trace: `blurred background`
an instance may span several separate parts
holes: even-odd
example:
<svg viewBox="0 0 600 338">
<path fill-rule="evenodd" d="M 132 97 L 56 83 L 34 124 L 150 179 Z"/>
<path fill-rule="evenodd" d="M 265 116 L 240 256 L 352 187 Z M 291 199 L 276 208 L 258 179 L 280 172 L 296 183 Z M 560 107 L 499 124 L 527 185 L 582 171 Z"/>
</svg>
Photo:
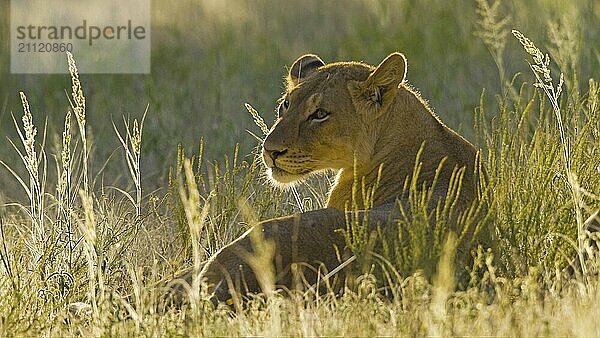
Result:
<svg viewBox="0 0 600 338">
<path fill-rule="evenodd" d="M 182 144 L 188 153 L 196 153 L 201 137 L 205 142 L 205 160 L 220 159 L 240 143 L 240 155 L 247 156 L 258 141 L 245 130 L 261 135 L 243 104 L 250 103 L 269 124 L 273 121 L 275 104 L 283 89 L 282 79 L 294 58 L 308 52 L 319 54 L 325 62 L 353 60 L 376 64 L 392 51 L 404 52 L 408 60 L 408 81 L 418 89 L 447 124 L 473 141 L 473 113 L 485 88 L 487 103 L 496 104 L 494 95 L 503 90 L 496 64 L 478 34 L 477 2 L 464 0 L 313 0 L 291 1 L 267 0 L 190 0 L 166 1 L 152 0 L 151 73 L 146 75 L 107 75 L 85 74 L 81 76 L 87 103 L 87 120 L 93 143 L 91 162 L 97 172 L 106 164 L 100 175 L 108 185 L 127 179 L 125 159 L 111 122 L 122 128 L 122 116 L 139 119 L 149 105 L 142 141 L 142 172 L 145 191 L 165 186 L 169 167 L 175 164 L 178 144 Z M 600 78 L 600 2 L 592 0 L 516 0 L 500 2 L 499 13 L 509 19 L 507 28 L 520 30 L 565 67 L 562 71 L 585 89 L 589 77 Z M 47 122 L 47 153 L 54 153 L 60 139 L 71 84 L 68 74 L 30 75 L 9 74 L 9 1 L 0 0 L 0 158 L 18 171 L 23 169 L 17 154 L 7 139 L 18 141 L 11 113 L 19 124 L 23 112 L 18 92 L 23 90 L 28 97 L 40 140 Z M 524 52 L 516 40 L 509 36 L 503 60 L 508 81 L 518 72 L 523 72 L 516 82 L 532 81 Z M 552 34 L 573 34 L 562 39 L 572 44 L 567 47 L 578 69 L 569 69 L 564 55 L 552 54 L 559 46 L 553 46 Z M 17 185 L 5 168 L 0 168 L 0 189 L 5 195 Z"/>
</svg>

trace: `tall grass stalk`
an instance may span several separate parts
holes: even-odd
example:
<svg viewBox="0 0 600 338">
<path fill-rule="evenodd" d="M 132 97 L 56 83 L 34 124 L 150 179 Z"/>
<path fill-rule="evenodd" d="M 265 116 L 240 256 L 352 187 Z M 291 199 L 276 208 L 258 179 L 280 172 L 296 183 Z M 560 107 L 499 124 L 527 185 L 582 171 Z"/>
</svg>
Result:
<svg viewBox="0 0 600 338">
<path fill-rule="evenodd" d="M 28 247 L 36 263 L 40 260 L 45 249 L 46 234 L 44 227 L 44 196 L 46 177 L 46 165 L 45 154 L 42 141 L 39 157 L 36 151 L 35 139 L 37 134 L 37 129 L 34 124 L 28 100 L 24 92 L 19 92 L 24 113 L 22 117 L 23 127 L 22 132 L 13 115 L 13 121 L 24 149 L 22 152 L 10 139 L 8 140 L 22 161 L 28 173 L 28 184 L 7 164 L 3 161 L 0 162 L 12 175 L 21 185 L 27 194 L 29 201 L 29 206 L 27 213 L 31 220 L 31 228 L 26 230 L 29 235 Z M 28 209 L 19 204 L 12 204 L 25 209 Z M 43 165 L 40 178 L 40 165 Z"/>
<path fill-rule="evenodd" d="M 147 106 L 140 123 L 137 119 L 134 119 L 132 128 L 130 129 L 129 121 L 123 117 L 125 129 L 126 129 L 125 138 L 121 134 L 113 122 L 113 127 L 118 138 L 125 151 L 125 156 L 130 176 L 134 183 L 136 192 L 135 199 L 128 193 L 116 188 L 120 191 L 130 200 L 135 207 L 137 216 L 141 216 L 142 198 L 141 169 L 140 164 L 142 136 L 144 123 L 148 110 L 149 106 Z"/>
<path fill-rule="evenodd" d="M 249 103 L 245 103 L 245 107 L 251 115 L 255 124 L 259 127 L 264 136 L 260 137 L 250 132 L 250 134 L 254 136 L 259 142 L 262 146 L 264 139 L 268 134 L 270 129 L 256 109 L 253 108 Z M 303 199 L 294 184 L 290 189 L 295 200 L 298 208 L 300 212 L 305 212 L 306 210 Z"/>
<path fill-rule="evenodd" d="M 67 260 L 69 268 L 73 268 L 73 252 L 75 249 L 75 242 L 73 238 L 73 230 L 71 213 L 73 212 L 72 197 L 72 165 L 73 165 L 71 153 L 71 121 L 72 113 L 69 109 L 65 116 L 64 128 L 62 135 L 62 147 L 60 155 L 60 161 L 57 160 L 57 200 L 59 211 L 58 218 L 63 227 L 63 236 L 68 255 Z"/>
<path fill-rule="evenodd" d="M 503 59 L 506 43 L 506 37 L 508 34 L 508 26 L 511 20 L 509 16 L 502 17 L 500 10 L 501 1 L 496 0 L 490 5 L 487 0 L 476 0 L 477 6 L 476 11 L 479 17 L 478 26 L 475 34 L 480 37 L 489 51 L 498 69 L 501 83 L 504 90 L 508 90 L 510 86 L 506 78 L 506 72 Z"/>
<path fill-rule="evenodd" d="M 84 191 L 88 192 L 89 187 L 88 174 L 88 164 L 89 152 L 86 133 L 86 101 L 83 92 L 76 63 L 72 54 L 67 51 L 67 55 L 69 70 L 71 77 L 72 84 L 71 101 L 70 99 L 72 109 L 75 114 L 79 129 L 79 133 L 82 144 L 82 163 L 83 185 Z"/>
<path fill-rule="evenodd" d="M 200 305 L 202 300 L 201 293 L 201 279 L 197 277 L 202 269 L 202 263 L 206 257 L 204 250 L 200 247 L 202 234 L 210 208 L 210 196 L 204 200 L 204 205 L 200 210 L 200 203 L 201 199 L 193 170 L 191 160 L 185 159 L 183 167 L 186 182 L 179 182 L 179 195 L 184 208 L 185 214 L 189 228 L 190 238 L 192 247 L 193 271 L 192 289 L 190 291 L 190 298 L 191 310 L 196 312 L 201 311 Z"/>
<path fill-rule="evenodd" d="M 102 261 L 98 255 L 96 248 L 98 237 L 96 229 L 96 220 L 94 210 L 94 202 L 91 196 L 82 189 L 79 193 L 84 213 L 84 219 L 78 221 L 79 229 L 83 235 L 83 240 L 82 244 L 87 263 L 88 283 L 88 300 L 92 308 L 93 319 L 98 323 L 99 317 L 99 304 L 101 304 L 104 297 L 104 286 L 102 272 Z"/>
<path fill-rule="evenodd" d="M 586 231 L 582 211 L 585 205 L 582 197 L 582 193 L 575 174 L 571 168 L 571 151 L 570 142 L 563 125 L 563 121 L 560 104 L 560 98 L 563 88 L 564 80 L 563 73 L 560 74 L 558 83 L 555 88 L 551 75 L 550 66 L 550 57 L 542 52 L 532 41 L 517 30 L 512 30 L 513 34 L 521 44 L 527 53 L 532 56 L 533 60 L 529 65 L 536 79 L 535 87 L 541 88 L 551 103 L 558 127 L 562 149 L 563 166 L 572 197 L 576 216 L 578 253 L 579 262 L 582 269 L 582 273 L 585 278 L 588 276 L 585 261 Z"/>
<path fill-rule="evenodd" d="M 447 237 L 443 247 L 438 266 L 436 275 L 433 281 L 432 296 L 430 307 L 429 330 L 428 334 L 431 336 L 443 336 L 449 333 L 445 325 L 447 313 L 446 304 L 448 299 L 454 291 L 456 285 L 455 276 L 455 268 L 454 263 L 457 245 L 457 239 L 454 233 L 450 232 Z"/>
<path fill-rule="evenodd" d="M 22 118 L 23 124 L 23 135 L 19 130 L 19 135 L 23 143 L 25 151 L 23 160 L 29 175 L 29 187 L 31 195 L 30 198 L 31 215 L 36 229 L 35 236 L 40 242 L 44 240 L 43 211 L 43 191 L 40 182 L 41 182 L 38 170 L 39 163 L 35 148 L 35 137 L 37 134 L 37 130 L 33 123 L 33 120 L 28 101 L 24 93 L 20 92 L 24 113 Z"/>
<path fill-rule="evenodd" d="M 254 248 L 253 253 L 245 253 L 244 257 L 254 272 L 256 276 L 263 293 L 268 297 L 272 296 L 275 289 L 275 272 L 273 264 L 275 253 L 275 243 L 271 240 L 264 238 L 261 224 L 258 221 L 249 206 L 241 199 L 238 203 L 250 226 L 254 230 L 249 233 Z"/>
</svg>

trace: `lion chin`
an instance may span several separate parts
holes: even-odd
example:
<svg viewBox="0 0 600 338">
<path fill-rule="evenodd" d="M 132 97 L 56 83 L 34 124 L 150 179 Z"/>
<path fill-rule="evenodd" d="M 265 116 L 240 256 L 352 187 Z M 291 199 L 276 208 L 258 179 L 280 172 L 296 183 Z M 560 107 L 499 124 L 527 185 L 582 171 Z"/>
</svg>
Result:
<svg viewBox="0 0 600 338">
<path fill-rule="evenodd" d="M 275 186 L 279 188 L 285 189 L 293 187 L 297 185 L 303 181 L 306 177 L 306 175 L 294 174 L 277 167 L 267 167 L 266 172 L 268 178 L 271 183 Z"/>
</svg>

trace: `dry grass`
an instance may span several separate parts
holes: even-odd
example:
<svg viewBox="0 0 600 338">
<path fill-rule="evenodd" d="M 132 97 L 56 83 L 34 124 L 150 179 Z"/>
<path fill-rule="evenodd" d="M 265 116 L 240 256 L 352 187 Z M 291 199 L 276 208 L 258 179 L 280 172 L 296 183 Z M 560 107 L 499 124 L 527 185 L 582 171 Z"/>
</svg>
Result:
<svg viewBox="0 0 600 338">
<path fill-rule="evenodd" d="M 221 161 L 206 162 L 203 141 L 195 155 L 180 147 L 164 193 L 144 193 L 144 149 L 145 142 L 153 142 L 143 127 L 153 122 L 152 103 L 140 119 L 124 119 L 124 133 L 113 124 L 121 158 L 129 185 L 117 187 L 104 182 L 103 163 L 95 163 L 92 137 L 95 125 L 89 122 L 86 99 L 73 56 L 67 56 L 72 86 L 67 110 L 54 146 L 46 145 L 46 124 L 40 141 L 39 113 L 21 92 L 22 126 L 13 117 L 20 144 L 11 143 L 22 164 L 1 162 L 26 197 L 2 191 L 14 201 L 0 207 L 0 336 L 268 336 L 376 336 L 422 335 L 445 336 L 600 336 L 600 255 L 595 244 L 599 236 L 587 228 L 600 205 L 600 85 L 591 78 L 582 90 L 577 81 L 585 75 L 576 71 L 584 56 L 570 56 L 563 50 L 573 36 L 582 34 L 578 27 L 551 26 L 552 59 L 523 34 L 513 31 L 526 53 L 507 34 L 508 23 L 518 22 L 523 13 L 503 15 L 503 6 L 478 0 L 479 34 L 491 54 L 500 76 L 496 101 L 482 94 L 475 115 L 475 134 L 482 151 L 482 164 L 489 176 L 482 188 L 492 193 L 484 224 L 476 224 L 478 208 L 462 220 L 465 228 L 478 226 L 494 239 L 489 248 L 475 248 L 469 264 L 457 259 L 456 247 L 462 236 L 448 231 L 441 215 L 451 214 L 452 204 L 441 205 L 434 230 L 426 226 L 428 214 L 419 203 L 427 198 L 415 186 L 410 189 L 415 216 L 408 231 L 393 234 L 376 257 L 367 260 L 372 238 L 385 235 L 367 233 L 349 219 L 346 236 L 356 258 L 364 267 L 341 296 L 311 292 L 286 294 L 273 288 L 270 244 L 262 238 L 253 239 L 265 249 L 259 256 L 248 257 L 265 291 L 242 304 L 212 306 L 204 285 L 196 280 L 189 286 L 190 304 L 180 309 L 165 307 L 159 287 L 185 269 L 199 270 L 204 260 L 259 220 L 321 206 L 328 178 L 315 179 L 297 191 L 281 192 L 267 185 L 256 150 L 242 157 L 238 147 Z M 507 53 L 519 53 L 519 60 L 531 55 L 532 83 L 513 77 L 507 61 Z M 389 28 L 396 18 L 390 2 L 370 7 L 381 26 Z M 248 104 L 251 116 L 264 134 L 268 123 Z M 574 274 L 564 272 L 575 257 Z M 220 13 L 218 20 L 228 21 L 227 12 Z M 54 158 L 54 167 L 46 160 L 47 153 Z M 206 10 L 219 8 L 205 1 Z M 584 53 L 576 47 L 572 53 Z"/>
</svg>

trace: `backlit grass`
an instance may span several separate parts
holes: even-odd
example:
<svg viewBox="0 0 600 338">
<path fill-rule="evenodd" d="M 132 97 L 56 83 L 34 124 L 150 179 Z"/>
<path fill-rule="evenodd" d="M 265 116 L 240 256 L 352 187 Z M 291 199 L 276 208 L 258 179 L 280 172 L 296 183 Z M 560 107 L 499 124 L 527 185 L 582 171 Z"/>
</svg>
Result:
<svg viewBox="0 0 600 338">
<path fill-rule="evenodd" d="M 153 73 L 142 76 L 79 75 L 73 57 L 64 60 L 70 75 L 26 76 L 2 74 L 0 125 L 8 147 L 1 151 L 0 230 L 0 336 L 116 336 L 339 335 L 352 336 L 396 335 L 600 336 L 600 256 L 595 245 L 598 235 L 587 227 L 600 223 L 600 109 L 598 26 L 600 8 L 592 2 L 536 1 L 506 4 L 483 1 L 451 3 L 432 1 L 353 1 L 340 6 L 340 2 L 182 1 L 174 5 L 153 3 Z M 165 306 L 161 287 L 184 270 L 198 269 L 204 260 L 259 220 L 322 207 L 330 177 L 314 178 L 296 190 L 280 191 L 268 185 L 255 145 L 275 116 L 270 112 L 282 88 L 283 66 L 304 52 L 317 52 L 327 61 L 352 59 L 374 62 L 395 49 L 408 55 L 408 80 L 420 89 L 445 122 L 465 133 L 482 151 L 482 166 L 487 173 L 487 211 L 479 230 L 490 237 L 489 245 L 465 254 L 472 259 L 456 260 L 456 244 L 461 234 L 451 236 L 441 220 L 431 232 L 417 216 L 410 226 L 389 237 L 376 257 L 367 259 L 370 235 L 350 226 L 348 241 L 358 262 L 366 263 L 342 295 L 309 292 L 288 294 L 272 289 L 267 266 L 269 251 L 253 259 L 255 269 L 265 272 L 265 294 L 254 296 L 244 305 L 214 307 L 199 280 L 188 286 L 190 302 L 181 309 Z M 8 55 L 0 51 L 0 64 L 6 69 Z"/>
</svg>

